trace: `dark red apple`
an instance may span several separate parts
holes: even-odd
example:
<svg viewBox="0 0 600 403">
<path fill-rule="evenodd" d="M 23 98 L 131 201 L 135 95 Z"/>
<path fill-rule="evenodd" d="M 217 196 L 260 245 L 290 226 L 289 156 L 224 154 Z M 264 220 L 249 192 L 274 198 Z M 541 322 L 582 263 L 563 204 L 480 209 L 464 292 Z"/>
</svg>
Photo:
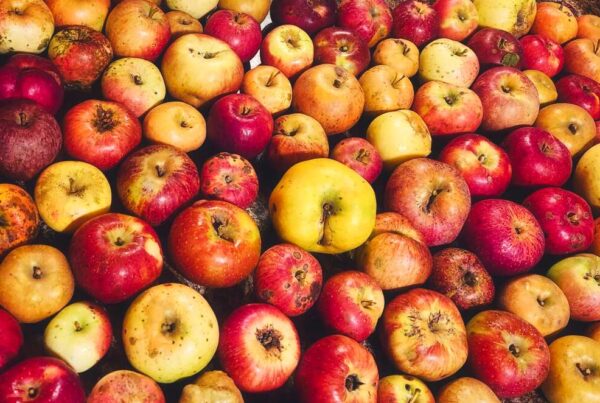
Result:
<svg viewBox="0 0 600 403">
<path fill-rule="evenodd" d="M 564 54 L 561 45 L 547 38 L 540 35 L 528 35 L 519 39 L 523 49 L 523 58 L 522 67 L 525 69 L 531 69 L 540 71 L 544 73 L 549 77 L 553 77 L 559 73 L 563 68 L 564 64 Z"/>
<path fill-rule="evenodd" d="M 384 0 L 342 0 L 339 4 L 337 22 L 340 27 L 351 29 L 370 47 L 374 46 L 381 40 L 387 37 L 391 30 L 393 20 L 391 10 Z"/>
<path fill-rule="evenodd" d="M 487 305 L 493 302 L 495 294 L 495 288 L 493 280 L 476 255 L 466 250 L 457 248 L 446 248 L 433 255 L 433 269 L 428 281 L 430 288 L 439 292 L 452 299 L 459 309 L 466 310 Z"/>
<path fill-rule="evenodd" d="M 259 189 L 259 184 L 257 175 L 252 165 L 244 158 L 236 154 L 222 152 L 210 158 L 204 163 L 200 173 L 201 193 L 208 198 L 226 201 L 236 205 L 243 209 L 247 208 L 256 200 Z"/>
<path fill-rule="evenodd" d="M 467 44 L 477 55 L 481 68 L 484 69 L 495 66 L 504 66 L 520 68 L 523 57 L 523 50 L 521 44 L 517 38 L 509 32 L 492 28 L 484 28 L 474 34 L 470 39 Z"/>
<path fill-rule="evenodd" d="M 3 370 L 5 366 L 17 356 L 24 342 L 23 335 L 19 322 L 8 312 L 0 308 L 0 340 L 3 340 L 0 344 L 0 370 Z"/>
<path fill-rule="evenodd" d="M 575 74 L 570 74 L 562 78 L 556 82 L 556 87 L 558 94 L 558 101 L 561 102 L 574 104 L 579 106 L 586 110 L 594 120 L 600 120 L 600 83 L 590 78 Z"/>
<path fill-rule="evenodd" d="M 298 26 L 311 36 L 322 29 L 334 25 L 336 20 L 336 13 L 337 5 L 335 0 L 278 0 L 271 3 L 270 15 L 273 21 L 278 25 L 290 24 Z"/>
<path fill-rule="evenodd" d="M 60 127 L 53 116 L 41 106 L 30 100 L 6 100 L 0 103 L 0 174 L 12 180 L 28 181 L 33 178 L 44 168 L 53 162 L 59 153 L 62 143 L 62 136 Z"/>
<path fill-rule="evenodd" d="M 220 10 L 210 15 L 204 27 L 204 33 L 222 40 L 228 44 L 244 63 L 249 61 L 258 51 L 260 47 L 262 39 L 261 29 L 259 23 L 251 16 L 245 13 L 228 10 Z"/>
<path fill-rule="evenodd" d="M 475 253 L 480 259 L 486 269 L 493 275 L 510 276 L 526 272 L 533 268 L 541 259 L 544 253 L 544 234 L 534 215 L 524 207 L 511 201 L 498 199 L 487 199 L 474 204 L 465 223 L 462 233 L 462 237 L 468 249 Z"/>
<path fill-rule="evenodd" d="M 336 27 L 330 27 L 322 30 L 313 38 L 314 48 L 314 56 L 315 64 L 334 64 L 344 68 L 354 75 L 358 75 L 366 69 L 370 62 L 370 54 L 367 42 L 363 41 L 355 32 L 349 29 Z"/>
<path fill-rule="evenodd" d="M 272 116 L 264 106 L 252 96 L 244 94 L 231 94 L 217 100 L 210 110 L 207 122 L 207 136 L 216 147 L 220 150 L 238 154 L 248 159 L 252 159 L 260 154 L 268 144 L 271 138 L 274 125 Z"/>
<path fill-rule="evenodd" d="M 63 83 L 63 80 L 59 70 L 53 62 L 47 58 L 29 53 L 21 53 L 13 55 L 9 58 L 5 65 L 8 66 L 13 66 L 22 70 L 29 69 L 37 69 L 45 71 L 51 75 L 55 79 L 56 83 L 62 87 Z"/>
<path fill-rule="evenodd" d="M 399 3 L 392 12 L 393 16 L 392 37 L 406 39 L 412 42 L 419 48 L 438 37 L 439 31 L 439 18 L 437 13 L 433 7 L 425 2 L 414 0 L 410 0 Z"/>
<path fill-rule="evenodd" d="M 317 300 L 321 290 L 323 278 L 321 266 L 316 258 L 298 246 L 284 243 L 272 247 L 266 250 L 261 256 L 254 272 L 254 292 L 259 300 L 276 306 L 289 317 L 301 315 L 311 308 Z"/>
<path fill-rule="evenodd" d="M 572 160 L 568 148 L 559 140 L 549 133 L 541 129 L 532 127 L 524 127 L 511 132 L 503 141 L 502 145 L 509 157 L 512 167 L 512 175 L 511 184 L 518 186 L 530 187 L 543 186 L 561 186 L 570 178 L 572 167 Z"/>
<path fill-rule="evenodd" d="M 381 173 L 383 167 L 383 163 L 380 155 L 376 148 L 365 139 L 357 137 L 345 138 L 337 144 L 332 151 L 331 157 L 356 171 L 360 175 L 366 180 L 371 183 L 375 181 Z"/>
</svg>

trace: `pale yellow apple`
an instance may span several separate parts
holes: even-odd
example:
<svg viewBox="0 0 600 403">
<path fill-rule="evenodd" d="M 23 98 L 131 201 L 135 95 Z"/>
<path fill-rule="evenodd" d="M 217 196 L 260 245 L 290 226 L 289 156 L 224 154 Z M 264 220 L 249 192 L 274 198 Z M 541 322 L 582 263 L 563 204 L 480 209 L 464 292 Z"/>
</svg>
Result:
<svg viewBox="0 0 600 403">
<path fill-rule="evenodd" d="M 367 140 L 377 149 L 381 156 L 384 163 L 384 167 L 389 170 L 393 169 L 398 165 L 413 158 L 424 157 L 428 156 L 431 152 L 432 139 L 426 124 L 418 114 L 410 110 L 399 110 L 382 114 L 372 121 L 367 130 Z"/>
<path fill-rule="evenodd" d="M 287 242 L 293 243 L 311 252 L 337 254 L 349 251 L 359 246 L 367 240 L 375 224 L 376 208 L 375 194 L 371 185 L 352 169 L 332 159 L 318 158 L 297 163 L 286 172 L 270 195 L 269 208 L 274 228 L 281 239 Z"/>
<path fill-rule="evenodd" d="M 574 175 L 573 181 L 576 192 L 586 200 L 597 212 L 600 211 L 600 144 L 594 146 L 585 152 L 577 164 Z"/>
<path fill-rule="evenodd" d="M 397 110 L 410 108 L 413 102 L 414 96 L 414 89 L 412 83 L 409 78 L 388 65 L 379 65 L 371 68 L 363 73 L 360 78 L 359 82 L 363 90 L 365 98 L 364 112 L 374 115 L 379 115 L 383 113 Z"/>
<path fill-rule="evenodd" d="M 271 0 L 219 0 L 218 4 L 219 8 L 232 10 L 238 12 L 242 12 L 251 15 L 260 24 L 266 17 L 268 13 L 271 4 Z"/>
<path fill-rule="evenodd" d="M 584 151 L 592 144 L 596 137 L 596 126 L 594 121 L 587 111 L 577 105 L 565 103 L 555 103 L 540 110 L 534 125 L 548 132 L 562 142 L 569 150 L 572 156 Z"/>
<path fill-rule="evenodd" d="M 58 232 L 72 232 L 89 219 L 109 211 L 112 198 L 110 184 L 102 171 L 90 164 L 79 161 L 62 161 L 53 164 L 46 168 L 40 175 L 35 185 L 34 192 L 34 198 L 41 217 L 49 227 Z"/>
<path fill-rule="evenodd" d="M 49 8 L 43 0 L 0 0 L 0 54 L 4 54 L 14 52 L 41 53 L 47 48 L 54 31 L 54 18 Z"/>
<path fill-rule="evenodd" d="M 184 387 L 180 398 L 179 403 L 211 403 L 215 402 L 224 403 L 243 403 L 244 401 L 241 393 L 231 378 L 223 371 L 216 370 L 204 372 L 193 384 L 189 384 Z"/>
<path fill-rule="evenodd" d="M 556 87 L 554 83 L 551 78 L 544 73 L 538 70 L 526 70 L 522 72 L 529 78 L 536 88 L 538 93 L 540 105 L 545 106 L 552 103 L 557 100 L 558 95 Z"/>
<path fill-rule="evenodd" d="M 416 45 L 412 42 L 408 40 L 399 38 L 389 38 L 380 42 L 375 49 L 373 53 L 373 62 L 376 64 L 388 65 L 407 77 L 412 77 L 417 73 L 419 66 L 419 51 Z"/>
<path fill-rule="evenodd" d="M 143 123 L 143 135 L 151 142 L 157 144 L 167 144 L 186 152 L 190 152 L 196 150 L 202 146 L 206 138 L 206 123 L 204 117 L 197 109 L 190 105 L 183 102 L 174 101 L 164 103 L 157 106 L 150 110 L 145 117 Z"/>
<path fill-rule="evenodd" d="M 530 31 L 535 19 L 537 8 L 536 0 L 473 0 L 479 16 L 479 26 L 483 27 L 500 29 L 511 33 L 517 37 L 521 37 Z"/>
<path fill-rule="evenodd" d="M 390 375 L 379 379 L 377 394 L 378 402 L 389 402 L 394 403 L 398 402 L 425 403 L 435 403 L 434 396 L 426 384 L 417 378 L 409 375 Z"/>
<path fill-rule="evenodd" d="M 258 100 L 271 114 L 277 114 L 286 110 L 291 106 L 292 96 L 292 86 L 288 78 L 276 67 L 264 65 L 260 65 L 247 72 L 244 76 L 242 83 L 241 92 L 252 96 Z"/>
<path fill-rule="evenodd" d="M 429 44 L 421 51 L 419 65 L 419 77 L 424 81 L 442 81 L 451 84 L 463 87 L 470 87 L 477 77 L 479 73 L 479 62 L 477 57 L 471 49 L 462 43 L 448 39 L 443 38 L 435 40 Z"/>
<path fill-rule="evenodd" d="M 167 6 L 170 10 L 182 11 L 190 15 L 196 19 L 199 19 L 207 14 L 217 6 L 219 0 L 166 0 L 165 2 Z"/>
</svg>

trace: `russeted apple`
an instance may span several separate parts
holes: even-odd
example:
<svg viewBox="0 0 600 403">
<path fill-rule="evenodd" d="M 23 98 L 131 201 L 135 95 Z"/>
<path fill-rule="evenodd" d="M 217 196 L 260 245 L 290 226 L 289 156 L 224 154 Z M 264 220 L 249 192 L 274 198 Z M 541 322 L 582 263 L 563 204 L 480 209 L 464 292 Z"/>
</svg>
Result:
<svg viewBox="0 0 600 403">
<path fill-rule="evenodd" d="M 94 386 L 87 398 L 87 403 L 119 403 L 123 401 L 134 401 L 137 399 L 154 403 L 166 403 L 165 397 L 160 387 L 155 381 L 148 377 L 137 372 L 126 370 L 118 370 L 109 373 L 102 377 Z"/>
<path fill-rule="evenodd" d="M 40 223 L 40 219 L 38 211 L 33 199 L 24 189 L 16 185 L 6 183 L 0 185 L 0 208 L 3 224 L 0 228 L 0 256 L 4 256 L 9 251 L 14 248 L 23 244 L 31 242 L 37 236 Z"/>
<path fill-rule="evenodd" d="M 242 395 L 232 379 L 223 371 L 214 370 L 204 372 L 196 379 L 194 383 L 187 385 L 183 388 L 179 403 L 197 403 L 200 401 L 214 402 L 215 401 L 221 401 L 229 403 L 244 403 Z"/>
</svg>

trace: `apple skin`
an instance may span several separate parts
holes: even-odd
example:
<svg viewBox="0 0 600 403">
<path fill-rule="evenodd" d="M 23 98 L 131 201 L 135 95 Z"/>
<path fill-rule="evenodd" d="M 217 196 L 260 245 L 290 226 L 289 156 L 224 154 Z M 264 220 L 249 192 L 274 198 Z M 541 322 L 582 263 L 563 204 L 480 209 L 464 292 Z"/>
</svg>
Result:
<svg viewBox="0 0 600 403">
<path fill-rule="evenodd" d="M 540 106 L 543 107 L 548 105 L 556 101 L 558 97 L 557 89 L 554 83 L 551 78 L 544 73 L 538 70 L 533 70 L 524 70 L 523 72 L 532 82 L 537 89 L 540 103 Z"/>
<path fill-rule="evenodd" d="M 531 31 L 533 34 L 537 34 L 559 44 L 563 44 L 576 37 L 578 32 L 578 24 L 575 16 L 569 6 L 564 6 L 561 4 L 548 1 L 538 3 L 536 15 Z"/>
<path fill-rule="evenodd" d="M 375 330 L 378 321 L 384 311 L 384 297 L 382 289 L 373 278 L 363 272 L 355 271 L 344 271 L 329 278 L 324 285 L 317 305 L 317 309 L 323 322 L 333 333 L 340 334 L 350 337 L 359 342 L 366 340 Z"/>
<path fill-rule="evenodd" d="M 369 69 L 361 75 L 359 82 L 365 96 L 365 104 L 363 110 L 363 114 L 367 116 L 377 116 L 387 112 L 410 108 L 413 103 L 414 97 L 414 88 L 410 79 L 389 65 L 376 65 Z"/>
<path fill-rule="evenodd" d="M 476 54 L 480 64 L 483 69 L 487 69 L 496 66 L 505 66 L 517 68 L 521 68 L 523 57 L 523 47 L 517 38 L 509 32 L 498 29 L 490 28 L 483 28 L 474 34 L 469 40 L 467 44 Z"/>
<path fill-rule="evenodd" d="M 373 183 L 381 173 L 383 166 L 383 162 L 380 155 L 373 145 L 363 138 L 355 137 L 351 137 L 342 140 L 332 149 L 331 158 L 338 161 L 351 168 L 355 171 L 370 183 Z"/>
<path fill-rule="evenodd" d="M 311 36 L 324 28 L 334 25 L 336 21 L 336 17 L 337 5 L 335 0 L 281 0 L 271 2 L 270 14 L 273 21 L 278 25 L 290 24 L 298 26 Z"/>
<path fill-rule="evenodd" d="M 512 168 L 508 154 L 500 147 L 496 145 L 485 137 L 475 134 L 464 134 L 450 141 L 440 152 L 439 161 L 446 163 L 456 168 L 465 179 L 472 197 L 497 197 L 504 193 L 510 184 L 512 173 Z"/>
<path fill-rule="evenodd" d="M 27 53 L 20 53 L 12 55 L 6 62 L 4 66 L 14 66 L 21 70 L 32 69 L 40 69 L 50 74 L 59 86 L 63 86 L 63 80 L 59 70 L 57 67 L 52 61 L 45 57 Z"/>
<path fill-rule="evenodd" d="M 598 46 L 598 41 L 594 42 L 589 39 L 584 38 L 580 39 L 576 39 L 567 43 L 563 49 L 565 60 L 565 71 L 569 73 L 577 74 L 585 76 L 594 80 L 600 83 L 600 46 Z"/>
<path fill-rule="evenodd" d="M 409 0 L 400 3 L 393 9 L 393 23 L 391 36 L 395 38 L 402 38 L 410 41 L 420 48 L 437 37 L 439 34 L 439 17 L 437 11 L 431 6 L 428 3 L 416 0 Z"/>
<path fill-rule="evenodd" d="M 183 388 L 179 403 L 217 402 L 230 403 L 244 403 L 243 397 L 240 391 L 237 387 L 234 382 L 225 372 L 217 370 L 203 372 L 196 380 L 193 384 L 188 384 Z"/>
<path fill-rule="evenodd" d="M 291 105 L 292 97 L 292 85 L 287 77 L 279 70 L 275 67 L 266 65 L 259 65 L 245 73 L 242 83 L 241 93 L 249 95 L 258 100 L 272 115 L 277 116 L 289 109 Z"/>
<path fill-rule="evenodd" d="M 582 252 L 588 249 L 593 241 L 594 231 L 594 223 L 591 208 L 585 200 L 573 192 L 555 187 L 541 189 L 531 194 L 523 201 L 523 205 L 533 213 L 545 234 L 545 252 L 552 255 L 562 255 Z"/>
<path fill-rule="evenodd" d="M 473 401 L 480 403 L 501 403 L 501 402 L 496 395 L 486 384 L 474 378 L 468 377 L 462 377 L 454 380 L 443 386 L 440 390 L 437 397 L 437 403 L 459 403 Z"/>
<path fill-rule="evenodd" d="M 179 0 L 165 0 L 164 2 L 167 8 L 171 10 L 182 11 L 187 13 L 194 18 L 198 20 L 205 16 L 211 11 L 216 8 L 219 0 L 208 0 L 200 2 L 195 1 Z M 161 0 L 151 0 L 158 5 L 161 3 Z"/>
<path fill-rule="evenodd" d="M 439 33 L 440 37 L 447 38 L 458 41 L 463 41 L 473 33 L 477 29 L 479 17 L 476 8 L 470 0 L 438 0 L 432 5 L 438 14 L 439 22 Z"/>
<path fill-rule="evenodd" d="M 0 337 L 3 341 L 0 347 L 0 370 L 3 370 L 7 365 L 10 362 L 17 357 L 23 345 L 24 341 L 23 334 L 19 322 L 9 313 L 3 309 L 0 309 Z"/>
<path fill-rule="evenodd" d="M 220 10 L 210 15 L 204 27 L 204 33 L 222 40 L 227 43 L 240 58 L 243 63 L 248 62 L 259 50 L 262 40 L 262 35 L 259 23 L 249 15 L 244 13 L 239 13 L 229 10 Z"/>
<path fill-rule="evenodd" d="M 600 322 L 594 322 L 588 327 L 586 332 L 585 333 L 586 336 L 593 339 L 598 342 L 600 342 Z"/>
<path fill-rule="evenodd" d="M 155 403 L 165 403 L 166 401 L 163 393 L 159 385 L 150 378 L 137 372 L 126 370 L 118 370 L 109 373 L 100 379 L 94 386 L 87 399 L 87 403 L 119 403 L 124 400 L 127 401 L 145 401 Z"/>
<path fill-rule="evenodd" d="M 374 64 L 379 65 L 383 64 L 391 67 L 400 74 L 410 78 L 414 76 L 417 72 L 419 67 L 419 50 L 415 44 L 405 39 L 393 38 L 388 38 L 380 42 L 376 47 L 373 53 L 373 60 Z"/>
<path fill-rule="evenodd" d="M 595 42 L 600 39 L 600 16 L 592 14 L 587 14 L 577 17 L 577 23 L 578 27 L 577 38 L 586 38 L 591 40 Z"/>
<path fill-rule="evenodd" d="M 474 0 L 474 4 L 477 9 L 479 18 L 479 26 L 485 28 L 489 27 L 503 30 L 509 32 L 515 36 L 520 37 L 526 34 L 530 29 L 534 22 L 537 8 L 535 0 L 498 0 L 494 1 L 486 0 Z"/>
<path fill-rule="evenodd" d="M 469 364 L 476 377 L 485 383 L 501 398 L 514 398 L 532 391 L 541 385 L 548 373 L 550 365 L 550 354 L 548 346 L 539 331 L 533 326 L 512 313 L 501 311 L 490 310 L 478 313 L 468 322 L 467 327 L 469 350 Z"/>
<path fill-rule="evenodd" d="M 219 360 L 224 369 L 232 378 L 240 390 L 253 393 L 270 391 L 281 387 L 288 379 L 297 367 L 301 353 L 299 336 L 293 322 L 276 307 L 266 304 L 247 304 L 238 308 L 229 315 L 221 327 L 221 337 L 218 349 Z"/>
<path fill-rule="evenodd" d="M 314 48 L 313 43 L 310 37 L 305 31 L 294 25 L 287 24 L 278 26 L 265 35 L 260 50 L 260 59 L 262 64 L 269 65 L 276 67 L 288 78 L 294 77 L 312 65 L 314 56 Z"/>
<path fill-rule="evenodd" d="M 266 250 L 261 256 L 253 275 L 255 296 L 263 302 L 271 304 L 277 307 L 286 315 L 290 317 L 301 315 L 310 309 L 315 303 L 321 291 L 323 279 L 321 265 L 315 257 L 301 248 L 291 244 L 284 243 L 276 245 Z"/>
<path fill-rule="evenodd" d="M 186 34 L 193 33 L 202 33 L 203 29 L 202 25 L 199 20 L 196 19 L 187 13 L 180 11 L 176 11 L 165 12 L 165 16 L 169 23 L 171 35 L 172 40 L 176 39 Z"/>
<path fill-rule="evenodd" d="M 516 129 L 506 137 L 502 145 L 509 157 L 513 171 L 511 181 L 513 185 L 526 187 L 549 186 L 562 186 L 569 179 L 572 169 L 572 159 L 568 148 L 559 140 L 544 130 L 532 127 Z"/>
<path fill-rule="evenodd" d="M 356 76 L 360 75 L 368 66 L 371 58 L 368 45 L 356 32 L 348 28 L 332 27 L 328 27 L 319 32 L 313 39 L 314 49 L 314 58 L 315 64 L 332 64 L 344 68 L 352 74 Z M 349 2 L 355 0 L 345 0 Z"/>
<path fill-rule="evenodd" d="M 363 346 L 347 336 L 339 335 L 332 335 L 323 338 L 311 345 L 303 354 L 295 376 L 295 387 L 300 403 L 329 403 L 333 402 L 346 403 L 377 403 L 378 370 L 375 360 L 370 352 Z"/>
<path fill-rule="evenodd" d="M 196 150 L 204 144 L 206 137 L 206 123 L 204 117 L 197 109 L 190 105 L 179 101 L 168 102 L 162 103 L 151 109 L 145 116 L 143 122 L 143 136 L 153 144 L 163 144 L 170 145 L 185 152 L 191 152 Z"/>
<path fill-rule="evenodd" d="M 424 81 L 440 81 L 463 87 L 470 87 L 478 76 L 480 68 L 478 59 L 475 53 L 467 46 L 459 42 L 445 38 L 441 38 L 433 41 L 423 48 L 419 57 L 419 77 Z"/>
<path fill-rule="evenodd" d="M 101 32 L 111 4 L 111 0 L 90 1 L 72 0 L 47 0 L 46 2 L 54 18 L 54 22 L 57 27 L 61 27 L 71 25 L 84 25 Z"/>
<path fill-rule="evenodd" d="M 380 379 L 377 392 L 377 402 L 396 403 L 404 402 L 419 403 L 435 403 L 435 399 L 428 386 L 417 378 L 407 375 L 389 375 Z"/>
<path fill-rule="evenodd" d="M 338 6 L 338 10 L 337 22 L 339 26 L 353 30 L 370 47 L 374 47 L 379 41 L 387 37 L 391 30 L 393 21 L 392 12 L 384 0 L 342 0 Z"/>
<path fill-rule="evenodd" d="M 590 205 L 596 214 L 600 211 L 600 181 L 598 180 L 600 173 L 598 169 L 600 157 L 600 144 L 596 144 L 584 153 L 577 163 L 573 177 L 573 185 L 575 192 L 584 198 Z"/>
<path fill-rule="evenodd" d="M 493 302 L 495 294 L 495 286 L 492 278 L 476 255 L 466 250 L 457 248 L 448 248 L 439 251 L 433 255 L 433 266 L 432 273 L 427 283 L 432 289 L 449 297 L 460 310 L 467 310 L 487 305 Z"/>
<path fill-rule="evenodd" d="M 564 64 L 564 53 L 562 47 L 557 43 L 540 35 L 528 35 L 519 39 L 523 49 L 523 60 L 522 64 L 524 69 L 532 69 L 541 71 L 552 78 L 562 71 Z"/>
<path fill-rule="evenodd" d="M 0 256 L 5 255 L 9 251 L 16 247 L 30 242 L 34 240 L 38 233 L 40 222 L 38 211 L 34 201 L 30 195 L 22 188 L 16 185 L 6 183 L 0 185 L 0 219 L 4 224 L 0 229 Z"/>
<path fill-rule="evenodd" d="M 587 111 L 594 120 L 600 120 L 600 83 L 586 77 L 575 74 L 571 74 L 561 78 L 556 84 L 559 102 L 571 103 L 581 107 Z"/>
<path fill-rule="evenodd" d="M 65 363 L 59 359 L 47 357 L 32 357 L 18 363 L 0 375 L 0 395 L 5 403 L 37 402 L 52 403 L 86 403 L 86 398 L 83 386 L 77 374 Z"/>
<path fill-rule="evenodd" d="M 69 259 L 78 285 L 100 302 L 107 304 L 117 303 L 127 300 L 152 284 L 160 275 L 163 264 L 163 257 L 160 241 L 156 233 L 149 224 L 135 217 L 114 213 L 109 213 L 94 218 L 86 222 L 74 233 L 69 246 Z"/>
<path fill-rule="evenodd" d="M 3 34 L 3 39 L 0 43 L 0 55 L 13 52 L 40 53 L 44 52 L 54 32 L 54 19 L 51 11 L 43 0 L 35 0 L 19 1 L 10 0 L 4 1 L 0 5 L 0 30 Z"/>
</svg>

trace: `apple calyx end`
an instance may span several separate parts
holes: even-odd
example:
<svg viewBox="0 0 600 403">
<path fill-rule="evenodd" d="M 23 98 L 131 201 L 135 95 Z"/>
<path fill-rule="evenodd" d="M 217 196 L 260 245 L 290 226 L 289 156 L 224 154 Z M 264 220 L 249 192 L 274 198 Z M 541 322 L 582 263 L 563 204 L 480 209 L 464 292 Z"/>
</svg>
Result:
<svg viewBox="0 0 600 403">
<path fill-rule="evenodd" d="M 144 83 L 141 77 L 142 76 L 135 74 L 137 75 L 132 75 L 132 79 L 134 83 L 134 84 L 139 86 L 143 84 Z"/>
<path fill-rule="evenodd" d="M 163 177 L 166 173 L 166 170 L 164 166 L 160 164 L 157 164 L 155 167 L 155 169 L 156 173 L 159 178 Z"/>
<path fill-rule="evenodd" d="M 16 117 L 16 123 L 21 127 L 26 127 L 29 125 L 30 121 L 28 116 L 26 112 L 20 111 Z"/>
<path fill-rule="evenodd" d="M 575 123 L 571 123 L 568 125 L 568 129 L 571 134 L 574 135 L 577 133 L 578 129 L 577 125 Z"/>
<path fill-rule="evenodd" d="M 360 381 L 359 377 L 355 374 L 350 374 L 352 375 L 347 376 L 345 380 L 345 387 L 347 391 L 351 392 L 355 391 L 361 387 L 364 383 Z"/>
<path fill-rule="evenodd" d="M 78 322 L 80 321 L 75 321 L 74 324 L 75 332 L 79 332 L 83 330 L 83 326 Z"/>
<path fill-rule="evenodd" d="M 519 347 L 514 344 L 510 344 L 508 348 L 510 353 L 515 357 L 517 358 L 520 356 L 521 352 L 519 348 Z"/>
<path fill-rule="evenodd" d="M 38 266 L 33 266 L 32 271 L 32 278 L 38 280 L 42 278 L 42 271 L 40 267 Z"/>
<path fill-rule="evenodd" d="M 283 348 L 281 342 L 282 336 L 280 332 L 274 328 L 272 324 L 270 324 L 261 329 L 257 329 L 255 334 L 257 339 L 262 346 L 269 352 L 275 352 L 275 354 L 280 354 Z"/>
<path fill-rule="evenodd" d="M 170 335 L 174 333 L 177 329 L 178 328 L 178 324 L 177 320 L 164 320 L 166 321 L 161 324 L 161 333 L 164 335 Z"/>
<path fill-rule="evenodd" d="M 233 239 L 227 231 L 227 223 L 226 221 L 221 219 L 220 217 L 212 216 L 211 219 L 211 223 L 214 230 L 218 237 L 226 241 L 233 243 L 234 241 Z"/>
<path fill-rule="evenodd" d="M 27 390 L 27 397 L 30 399 L 34 399 L 38 397 L 39 393 L 39 388 L 33 387 L 29 387 Z"/>
<path fill-rule="evenodd" d="M 470 287 L 475 287 L 477 284 L 477 279 L 476 275 L 472 272 L 471 271 L 467 271 L 463 276 L 463 283 Z"/>
<path fill-rule="evenodd" d="M 101 105 L 97 105 L 93 122 L 94 127 L 101 133 L 108 131 L 110 131 L 116 127 L 118 123 L 114 118 L 114 110 L 110 109 L 104 109 Z"/>
<path fill-rule="evenodd" d="M 372 307 L 376 305 L 376 302 L 372 300 L 364 300 L 360 301 L 360 303 L 363 308 L 368 310 L 372 309 Z"/>
</svg>

